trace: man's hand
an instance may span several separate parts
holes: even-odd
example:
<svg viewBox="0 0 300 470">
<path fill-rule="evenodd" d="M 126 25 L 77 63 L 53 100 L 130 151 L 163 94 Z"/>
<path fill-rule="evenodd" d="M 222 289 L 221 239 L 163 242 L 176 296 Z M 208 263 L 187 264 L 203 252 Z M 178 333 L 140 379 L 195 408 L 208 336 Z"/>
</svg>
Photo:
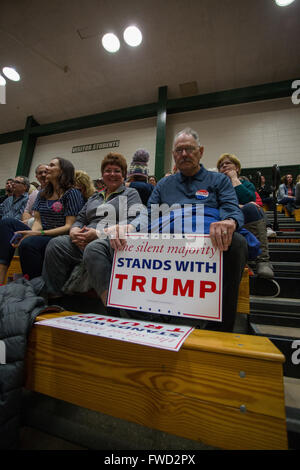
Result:
<svg viewBox="0 0 300 470">
<path fill-rule="evenodd" d="M 135 227 L 133 225 L 129 224 L 127 225 L 117 225 L 104 229 L 104 233 L 107 235 L 110 240 L 111 247 L 115 250 L 123 250 L 125 247 L 127 243 L 127 234 L 131 232 L 135 231 Z"/>
<path fill-rule="evenodd" d="M 79 248 L 83 250 L 86 246 L 86 245 L 97 238 L 97 233 L 95 229 L 84 226 L 80 229 L 76 227 L 76 228 L 72 229 L 70 233 L 70 237 L 73 243 Z"/>
<path fill-rule="evenodd" d="M 229 169 L 231 170 L 224 171 L 224 175 L 225 173 L 230 179 L 234 187 L 240 185 L 241 183 L 238 177 L 238 174 L 236 170 L 234 169 Z"/>
<path fill-rule="evenodd" d="M 226 219 L 222 221 L 215 222 L 210 225 L 210 237 L 214 248 L 223 251 L 227 251 L 230 245 L 232 240 L 232 236 L 236 228 L 236 222 L 232 219 Z"/>
</svg>

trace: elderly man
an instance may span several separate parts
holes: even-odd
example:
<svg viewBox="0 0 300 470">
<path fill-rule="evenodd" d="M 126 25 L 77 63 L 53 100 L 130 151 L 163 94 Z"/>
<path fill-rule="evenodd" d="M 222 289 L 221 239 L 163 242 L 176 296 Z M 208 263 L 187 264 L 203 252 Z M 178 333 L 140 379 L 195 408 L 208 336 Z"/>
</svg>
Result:
<svg viewBox="0 0 300 470">
<path fill-rule="evenodd" d="M 0 218 L 4 219 L 8 217 L 12 217 L 21 220 L 28 198 L 28 192 L 30 183 L 28 178 L 24 176 L 17 176 L 13 181 L 12 187 L 13 189 L 12 195 L 5 199 L 5 200 L 0 206 Z"/>
<path fill-rule="evenodd" d="M 175 204 L 186 205 L 204 204 L 204 214 L 208 220 L 210 236 L 213 246 L 223 252 L 223 288 L 222 311 L 222 323 L 208 322 L 206 328 L 223 331 L 232 331 L 234 324 L 237 305 L 239 285 L 243 271 L 247 261 L 248 253 L 246 239 L 235 231 L 243 226 L 244 220 L 234 189 L 226 176 L 215 172 L 207 171 L 200 162 L 204 149 L 200 144 L 198 134 L 191 129 L 184 129 L 175 136 L 173 148 L 173 152 L 177 173 L 161 180 L 155 188 L 148 202 L 148 210 L 150 215 L 152 204 L 166 204 L 170 207 Z M 113 250 L 122 249 L 126 243 L 126 238 L 121 234 L 124 234 L 124 227 L 109 228 L 108 233 L 111 237 L 111 251 L 103 250 L 103 261 L 99 255 L 97 266 L 103 266 L 106 259 L 106 267 L 108 258 L 112 260 Z M 145 227 L 144 215 L 142 214 L 125 227 L 128 232 L 135 230 L 138 226 Z M 107 292 L 108 286 L 103 286 L 102 300 Z M 101 276 L 99 270 L 97 276 Z"/>
</svg>

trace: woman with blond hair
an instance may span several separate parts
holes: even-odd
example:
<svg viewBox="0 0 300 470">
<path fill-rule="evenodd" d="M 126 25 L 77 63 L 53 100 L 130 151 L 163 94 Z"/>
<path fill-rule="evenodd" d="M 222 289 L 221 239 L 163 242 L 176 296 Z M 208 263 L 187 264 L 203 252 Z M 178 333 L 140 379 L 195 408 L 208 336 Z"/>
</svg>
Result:
<svg viewBox="0 0 300 470">
<path fill-rule="evenodd" d="M 90 177 L 85 171 L 80 170 L 76 170 L 75 173 L 75 188 L 79 189 L 80 190 L 85 201 L 90 197 L 96 192 L 96 189 L 91 178 Z"/>
</svg>

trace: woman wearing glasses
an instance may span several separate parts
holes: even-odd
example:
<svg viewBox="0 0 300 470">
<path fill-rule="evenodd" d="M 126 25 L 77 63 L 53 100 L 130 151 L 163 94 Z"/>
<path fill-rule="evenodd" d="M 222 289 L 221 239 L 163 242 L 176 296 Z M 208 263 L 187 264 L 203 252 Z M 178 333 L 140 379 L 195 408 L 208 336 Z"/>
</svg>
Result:
<svg viewBox="0 0 300 470">
<path fill-rule="evenodd" d="M 46 186 L 38 195 L 33 207 L 35 218 L 31 229 L 24 223 L 14 218 L 8 217 L 0 221 L 0 285 L 4 282 L 5 276 L 9 265 L 14 254 L 14 251 L 18 246 L 22 271 L 30 279 L 41 275 L 45 250 L 47 245 L 52 238 L 68 233 L 78 213 L 84 204 L 84 200 L 80 191 L 74 188 L 74 178 L 75 170 L 73 164 L 69 161 L 62 158 L 56 158 L 51 161 L 47 167 Z"/>
<path fill-rule="evenodd" d="M 116 153 L 109 153 L 102 162 L 101 171 L 105 189 L 92 195 L 78 215 L 68 235 L 61 236 L 51 240 L 46 251 L 42 276 L 44 280 L 47 293 L 52 297 L 59 297 L 63 295 L 62 289 L 68 279 L 70 294 L 72 290 L 70 276 L 76 266 L 79 274 L 83 265 L 86 272 L 84 279 L 88 279 L 89 287 L 85 290 L 85 283 L 80 283 L 76 277 L 76 269 L 71 277 L 80 290 L 74 288 L 74 291 L 83 291 L 92 288 L 98 293 L 102 292 L 102 284 L 109 282 L 111 268 L 110 263 L 107 268 L 101 266 L 101 276 L 99 276 L 99 268 L 98 255 L 99 251 L 105 250 L 112 259 L 113 253 L 110 249 L 109 239 L 103 239 L 102 235 L 106 228 L 117 223 L 126 224 L 135 216 L 129 216 L 129 212 L 133 205 L 137 205 L 136 209 L 143 209 L 139 195 L 136 189 L 127 187 L 124 183 L 127 173 L 127 162 L 123 155 Z M 106 305 L 106 299 L 102 298 L 103 302 Z"/>
</svg>

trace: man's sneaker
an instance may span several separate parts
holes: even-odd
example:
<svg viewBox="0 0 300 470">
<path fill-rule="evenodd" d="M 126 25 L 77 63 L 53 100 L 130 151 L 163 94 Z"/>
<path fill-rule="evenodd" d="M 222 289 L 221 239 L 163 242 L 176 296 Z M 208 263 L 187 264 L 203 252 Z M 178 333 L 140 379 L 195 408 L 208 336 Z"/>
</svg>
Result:
<svg viewBox="0 0 300 470">
<path fill-rule="evenodd" d="M 271 279 L 274 277 L 274 273 L 271 264 L 268 262 L 264 262 L 260 261 L 262 262 L 257 262 L 256 267 L 256 273 L 258 277 L 267 279 Z"/>
</svg>

